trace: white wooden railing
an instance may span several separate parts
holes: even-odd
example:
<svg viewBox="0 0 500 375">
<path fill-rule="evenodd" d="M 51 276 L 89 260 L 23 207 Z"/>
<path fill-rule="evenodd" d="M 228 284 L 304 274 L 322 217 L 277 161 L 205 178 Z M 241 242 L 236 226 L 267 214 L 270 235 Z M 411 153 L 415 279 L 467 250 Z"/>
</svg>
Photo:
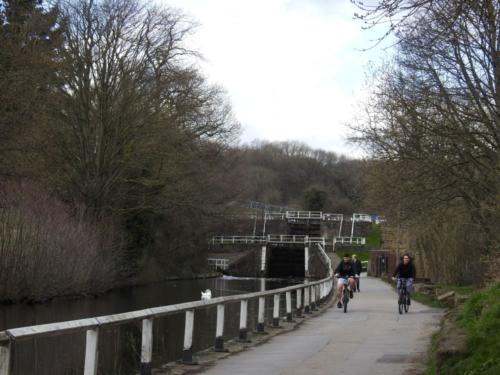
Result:
<svg viewBox="0 0 500 375">
<path fill-rule="evenodd" d="M 213 236 L 210 242 L 214 245 L 217 244 L 262 244 L 273 243 L 296 244 L 313 244 L 320 243 L 325 246 L 327 242 L 331 242 L 324 237 L 315 237 L 304 235 L 268 235 L 266 236 Z"/>
<path fill-rule="evenodd" d="M 213 236 L 211 242 L 213 244 L 253 244 L 268 243 L 267 236 Z"/>
<path fill-rule="evenodd" d="M 359 213 L 354 213 L 352 216 L 352 221 L 357 222 L 372 222 L 372 218 L 371 215 L 367 214 Z"/>
<path fill-rule="evenodd" d="M 229 259 L 225 258 L 207 258 L 207 263 L 209 267 L 210 268 L 214 270 L 225 270 L 228 268 L 229 264 Z"/>
<path fill-rule="evenodd" d="M 286 211 L 286 218 L 289 219 L 317 219 L 322 220 L 324 214 L 320 211 Z"/>
<path fill-rule="evenodd" d="M 344 216 L 343 214 L 327 213 L 323 213 L 322 218 L 325 221 L 342 221 Z"/>
<path fill-rule="evenodd" d="M 282 210 L 271 211 L 265 211 L 264 214 L 266 220 L 288 220 L 292 221 L 307 220 L 338 221 L 365 222 L 372 222 L 373 220 L 371 214 L 361 213 L 354 213 L 350 216 L 334 213 L 326 213 L 319 211 L 293 211 L 280 209 Z M 252 219 L 261 218 L 263 215 L 256 213 L 245 213 L 247 214 L 231 215 L 237 217 L 247 217 Z"/>
<path fill-rule="evenodd" d="M 292 321 L 292 292 L 296 293 L 296 303 L 295 312 L 296 316 L 301 316 L 303 309 L 306 314 L 331 296 L 334 284 L 332 276 L 318 281 L 272 290 L 235 295 L 165 306 L 157 307 L 117 314 L 70 321 L 10 329 L 0 332 L 0 375 L 12 375 L 11 368 L 11 353 L 15 343 L 24 340 L 86 331 L 86 343 L 83 375 L 97 375 L 97 367 L 99 332 L 101 328 L 113 325 L 119 325 L 135 321 L 142 321 L 141 368 L 140 375 L 151 375 L 153 333 L 154 319 L 169 315 L 185 313 L 185 326 L 182 361 L 187 364 L 193 364 L 192 348 L 194 329 L 194 315 L 197 310 L 216 307 L 217 311 L 214 350 L 219 351 L 224 350 L 224 319 L 225 305 L 229 303 L 240 303 L 239 340 L 247 341 L 248 301 L 254 299 L 258 299 L 257 332 L 264 332 L 265 326 L 265 296 L 273 296 L 273 316 L 272 325 L 278 327 L 281 318 L 279 309 L 281 296 L 285 294 L 286 304 L 286 317 L 287 321 Z"/>
<path fill-rule="evenodd" d="M 365 245 L 366 243 L 366 238 L 364 237 L 360 237 L 338 236 L 340 237 L 335 237 L 333 240 L 333 244 L 342 244 L 361 245 Z"/>
</svg>

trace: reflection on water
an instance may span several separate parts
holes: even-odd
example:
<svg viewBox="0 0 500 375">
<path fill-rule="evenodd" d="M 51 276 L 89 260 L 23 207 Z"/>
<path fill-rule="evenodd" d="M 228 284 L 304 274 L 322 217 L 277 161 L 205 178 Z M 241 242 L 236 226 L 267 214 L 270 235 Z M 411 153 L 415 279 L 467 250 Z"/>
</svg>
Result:
<svg viewBox="0 0 500 375">
<path fill-rule="evenodd" d="M 30 305 L 21 304 L 0 306 L 0 330 L 18 327 L 106 315 L 190 301 L 199 300 L 201 290 L 211 289 L 213 297 L 284 287 L 301 281 L 295 280 L 243 278 L 222 277 L 223 278 L 174 281 L 118 290 L 99 297 L 68 300 L 57 300 L 46 304 Z M 23 375 L 34 374 L 41 375 L 71 375 L 82 374 L 85 348 L 85 332 L 20 342 L 14 345 L 13 362 L 14 375 Z M 137 374 L 140 362 L 141 321 L 117 326 L 102 328 L 99 334 L 99 373 L 105 375 L 114 375 Z M 154 320 L 153 365 L 159 365 L 181 357 L 184 328 L 184 314 L 178 314 Z M 198 351 L 212 346 L 215 337 L 216 307 L 196 310 L 195 316 L 193 350 Z M 226 317 L 224 335 L 226 339 L 238 336 L 239 312 L 239 302 L 226 305 Z M 252 330 L 256 324 L 257 301 L 253 300 L 248 303 L 249 315 L 248 329 Z M 266 300 L 267 312 L 270 318 L 272 306 L 272 296 Z"/>
</svg>

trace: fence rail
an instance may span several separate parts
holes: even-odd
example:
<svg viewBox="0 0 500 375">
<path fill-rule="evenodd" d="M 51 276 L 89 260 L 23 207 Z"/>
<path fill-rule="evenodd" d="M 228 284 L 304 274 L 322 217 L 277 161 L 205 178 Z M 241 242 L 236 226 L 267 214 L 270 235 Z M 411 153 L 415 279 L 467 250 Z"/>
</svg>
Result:
<svg viewBox="0 0 500 375">
<path fill-rule="evenodd" d="M 353 213 L 352 215 L 348 215 L 333 213 L 324 213 L 320 211 L 296 211 L 284 210 L 284 208 L 274 210 L 264 211 L 265 220 L 288 220 L 293 222 L 297 221 L 306 220 L 338 221 L 355 222 L 373 222 L 374 220 L 370 214 L 360 213 Z M 257 213 L 245 213 L 247 214 L 229 215 L 236 217 L 246 217 L 251 219 L 262 218 L 263 216 Z"/>
<path fill-rule="evenodd" d="M 340 237 L 335 237 L 333 240 L 334 245 L 337 244 L 342 244 L 361 245 L 365 245 L 366 243 L 366 238 L 364 237 L 360 237 L 338 236 Z"/>
<path fill-rule="evenodd" d="M 11 352 L 14 342 L 30 339 L 86 331 L 86 343 L 84 367 L 84 375 L 97 375 L 97 368 L 99 328 L 111 325 L 119 325 L 134 321 L 142 321 L 141 370 L 141 375 L 151 375 L 153 332 L 154 319 L 173 314 L 185 313 L 185 326 L 182 361 L 187 364 L 193 364 L 192 346 L 195 310 L 216 307 L 217 311 L 214 350 L 219 351 L 224 350 L 224 304 L 240 302 L 240 316 L 239 337 L 242 341 L 247 339 L 248 301 L 252 299 L 258 299 L 257 331 L 263 332 L 265 328 L 265 296 L 273 296 L 273 316 L 272 325 L 277 326 L 281 317 L 279 311 L 280 298 L 284 293 L 286 300 L 286 319 L 292 321 L 291 293 L 296 292 L 296 301 L 295 314 L 300 317 L 303 311 L 308 314 L 319 303 L 330 297 L 333 289 L 333 277 L 328 277 L 321 280 L 268 291 L 255 292 L 171 305 L 157 307 L 117 314 L 63 322 L 9 329 L 0 333 L 0 375 L 12 375 L 11 368 Z"/>
<path fill-rule="evenodd" d="M 267 243 L 268 236 L 213 236 L 211 242 L 213 244 L 251 244 L 258 243 L 256 244 Z"/>
<path fill-rule="evenodd" d="M 210 242 L 214 245 L 217 244 L 261 244 L 274 243 L 297 244 L 312 244 L 319 243 L 326 245 L 327 242 L 331 242 L 331 240 L 328 240 L 324 237 L 315 237 L 304 235 L 269 235 L 265 236 L 213 236 Z"/>
<path fill-rule="evenodd" d="M 214 270 L 225 270 L 228 268 L 229 264 L 229 259 L 225 258 L 207 258 L 207 263 L 210 268 Z"/>
<path fill-rule="evenodd" d="M 319 211 L 287 211 L 286 214 L 286 218 L 289 219 L 315 219 L 322 220 L 323 216 L 323 213 Z"/>
</svg>

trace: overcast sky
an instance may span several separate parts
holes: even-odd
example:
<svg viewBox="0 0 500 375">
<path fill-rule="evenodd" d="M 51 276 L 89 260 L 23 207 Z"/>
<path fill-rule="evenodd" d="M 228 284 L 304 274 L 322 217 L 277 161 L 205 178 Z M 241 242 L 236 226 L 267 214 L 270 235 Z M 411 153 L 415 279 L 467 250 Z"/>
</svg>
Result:
<svg viewBox="0 0 500 375">
<path fill-rule="evenodd" d="M 355 113 L 355 103 L 363 94 L 362 87 L 365 81 L 365 70 L 370 61 L 379 61 L 383 52 L 380 48 L 365 52 L 358 51 L 371 45 L 375 34 L 361 30 L 361 23 L 353 18 L 354 8 L 349 0 L 159 0 L 168 5 L 180 9 L 200 25 L 189 41 L 190 46 L 201 52 L 204 57 L 201 67 L 211 82 L 221 84 L 228 92 L 236 117 L 243 126 L 242 142 L 249 142 L 254 139 L 275 141 L 294 140 L 304 142 L 313 147 L 353 155 L 360 155 L 360 151 L 353 150 L 346 142 L 348 131 L 346 125 Z"/>
</svg>

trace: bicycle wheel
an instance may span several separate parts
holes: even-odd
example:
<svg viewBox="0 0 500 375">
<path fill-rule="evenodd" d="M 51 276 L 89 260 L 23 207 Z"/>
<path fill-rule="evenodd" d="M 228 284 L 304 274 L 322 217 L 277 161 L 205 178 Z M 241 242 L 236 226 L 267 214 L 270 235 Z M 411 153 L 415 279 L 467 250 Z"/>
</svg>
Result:
<svg viewBox="0 0 500 375">
<path fill-rule="evenodd" d="M 347 288 L 344 288 L 343 299 L 343 309 L 345 314 L 347 311 L 347 305 L 349 301 L 349 291 L 348 293 Z"/>
<path fill-rule="evenodd" d="M 398 308 L 399 314 L 402 314 L 403 312 L 403 294 L 401 290 L 398 297 Z"/>
<path fill-rule="evenodd" d="M 409 304 L 408 303 L 409 298 L 406 294 L 405 296 L 404 305 L 404 312 L 407 313 L 408 313 L 409 308 Z"/>
</svg>

